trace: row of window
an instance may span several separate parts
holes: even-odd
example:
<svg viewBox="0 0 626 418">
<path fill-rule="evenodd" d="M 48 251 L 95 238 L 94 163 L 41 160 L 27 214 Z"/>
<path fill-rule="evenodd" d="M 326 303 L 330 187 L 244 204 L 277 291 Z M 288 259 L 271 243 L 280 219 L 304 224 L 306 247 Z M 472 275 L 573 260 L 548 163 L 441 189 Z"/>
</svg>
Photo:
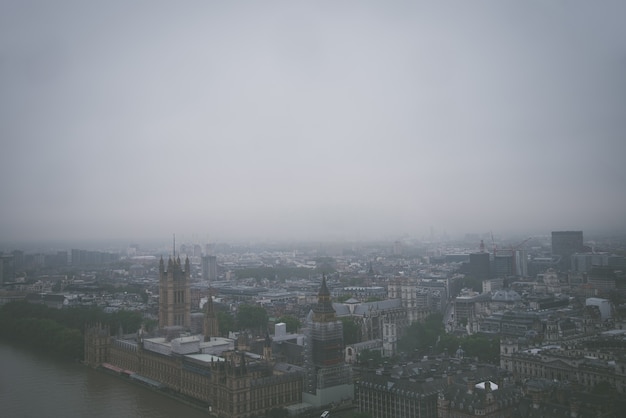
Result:
<svg viewBox="0 0 626 418">
<path fill-rule="evenodd" d="M 577 381 L 587 386 L 592 386 L 602 381 L 606 381 L 616 386 L 618 391 L 623 391 L 623 384 L 618 377 L 618 380 L 614 376 L 574 371 L 571 373 L 564 371 L 547 369 L 539 365 L 532 363 L 518 363 L 514 365 L 514 371 L 523 376 L 538 377 L 561 380 L 573 381 Z"/>
</svg>

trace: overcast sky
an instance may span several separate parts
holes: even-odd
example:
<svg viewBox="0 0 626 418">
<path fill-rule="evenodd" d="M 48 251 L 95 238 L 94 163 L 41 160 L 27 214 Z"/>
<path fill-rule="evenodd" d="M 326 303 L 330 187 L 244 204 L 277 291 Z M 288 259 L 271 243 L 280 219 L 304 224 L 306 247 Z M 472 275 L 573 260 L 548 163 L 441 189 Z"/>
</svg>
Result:
<svg viewBox="0 0 626 418">
<path fill-rule="evenodd" d="M 300 1 L 217 2 L 203 1 L 43 1 L 7 0 L 0 2 L 0 240 L 154 238 L 193 234 L 211 241 L 235 239 L 360 239 L 428 236 L 431 226 L 436 233 L 497 232 L 547 233 L 559 229 L 605 230 L 626 227 L 626 1 Z"/>
</svg>

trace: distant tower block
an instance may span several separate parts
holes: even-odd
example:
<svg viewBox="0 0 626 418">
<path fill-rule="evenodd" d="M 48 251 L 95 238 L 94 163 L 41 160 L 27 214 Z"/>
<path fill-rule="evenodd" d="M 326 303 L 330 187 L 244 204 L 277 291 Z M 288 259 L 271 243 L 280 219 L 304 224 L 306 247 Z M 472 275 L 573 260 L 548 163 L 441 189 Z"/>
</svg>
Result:
<svg viewBox="0 0 626 418">
<path fill-rule="evenodd" d="M 169 258 L 166 271 L 163 259 L 162 257 L 159 264 L 159 325 L 161 328 L 177 326 L 185 328 L 189 328 L 191 324 L 191 296 L 189 283 L 190 273 L 190 263 L 188 257 L 185 261 L 184 268 L 181 264 L 180 257 L 176 259 Z"/>
<path fill-rule="evenodd" d="M 216 256 L 211 255 L 207 255 L 202 257 L 202 276 L 203 280 L 207 280 L 212 282 L 217 280 L 217 260 Z"/>
<path fill-rule="evenodd" d="M 571 256 L 576 253 L 584 251 L 583 236 L 583 231 L 552 231 L 552 255 L 560 257 L 559 267 L 564 271 L 571 269 Z"/>
<path fill-rule="evenodd" d="M 471 253 L 469 256 L 469 270 L 470 274 L 474 277 L 482 280 L 489 279 L 491 275 L 490 255 L 483 250 L 484 245 L 481 245 L 481 251 L 477 253 Z"/>
</svg>

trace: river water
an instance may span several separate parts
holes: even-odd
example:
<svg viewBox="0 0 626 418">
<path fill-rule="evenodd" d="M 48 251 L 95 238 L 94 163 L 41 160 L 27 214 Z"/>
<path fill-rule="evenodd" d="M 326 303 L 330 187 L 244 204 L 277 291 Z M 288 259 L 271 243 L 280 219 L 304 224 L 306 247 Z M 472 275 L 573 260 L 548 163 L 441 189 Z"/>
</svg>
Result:
<svg viewBox="0 0 626 418">
<path fill-rule="evenodd" d="M 57 359 L 2 342 L 0 342 L 0 416 L 8 418 L 74 417 L 115 418 L 191 418 L 208 417 L 207 413 L 125 380 L 120 377 L 110 375 L 76 363 Z"/>
</svg>

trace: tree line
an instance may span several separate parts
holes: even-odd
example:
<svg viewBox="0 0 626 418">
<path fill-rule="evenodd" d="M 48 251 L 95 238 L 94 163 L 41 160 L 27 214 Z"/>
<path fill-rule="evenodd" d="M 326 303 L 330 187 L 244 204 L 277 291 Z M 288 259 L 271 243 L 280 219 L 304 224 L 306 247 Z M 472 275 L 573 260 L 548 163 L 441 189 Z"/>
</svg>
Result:
<svg viewBox="0 0 626 418">
<path fill-rule="evenodd" d="M 227 337 L 230 331 L 249 330 L 261 335 L 268 331 L 269 321 L 269 317 L 265 308 L 259 305 L 243 304 L 238 307 L 236 315 L 226 311 L 218 311 L 217 316 L 220 335 Z M 276 324 L 282 322 L 286 324 L 286 331 L 293 334 L 299 330 L 301 323 L 299 319 L 291 315 L 284 315 L 276 320 Z"/>
<path fill-rule="evenodd" d="M 120 311 L 113 313 L 107 313 L 98 307 L 76 307 L 60 309 L 54 309 L 42 304 L 35 304 L 24 301 L 14 301 L 0 307 L 0 338 L 28 345 L 54 354 L 76 359 L 82 359 L 84 352 L 84 332 L 86 325 L 98 323 L 109 326 L 112 333 L 122 332 L 127 333 L 135 332 L 141 327 L 143 320 L 141 313 L 129 311 Z"/>
<path fill-rule="evenodd" d="M 485 362 L 493 364 L 499 364 L 500 342 L 498 337 L 490 337 L 477 334 L 461 337 L 446 333 L 443 323 L 443 316 L 440 314 L 432 314 L 422 322 L 414 322 L 408 329 L 406 334 L 398 340 L 398 351 L 410 355 L 415 355 L 419 356 L 441 354 L 446 352 L 451 356 L 455 356 L 458 350 L 461 349 L 464 357 L 474 358 L 481 362 Z"/>
</svg>

